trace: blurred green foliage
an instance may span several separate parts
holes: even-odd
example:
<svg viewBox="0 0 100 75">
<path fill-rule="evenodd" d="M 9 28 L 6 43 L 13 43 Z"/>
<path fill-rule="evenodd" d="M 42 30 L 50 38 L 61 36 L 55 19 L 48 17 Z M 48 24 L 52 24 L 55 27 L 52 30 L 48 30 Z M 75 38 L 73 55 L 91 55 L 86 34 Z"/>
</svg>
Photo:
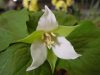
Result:
<svg viewBox="0 0 100 75">
<path fill-rule="evenodd" d="M 30 48 L 30 44 L 24 43 L 20 43 L 14 42 L 25 37 L 29 34 L 33 32 L 35 30 L 38 23 L 40 16 L 44 13 L 40 12 L 33 13 L 28 11 L 24 9 L 23 10 L 17 11 L 9 11 L 1 15 L 0 16 L 0 54 L 0 75 L 54 75 L 56 74 L 52 74 L 52 70 L 47 60 L 43 65 L 42 65 L 38 68 L 32 71 L 28 72 L 26 72 L 26 68 L 30 65 L 32 60 L 31 61 Z M 56 62 L 52 63 L 54 64 L 56 68 L 54 71 L 55 73 L 56 69 L 65 69 L 71 75 L 100 75 L 100 54 L 100 31 L 99 27 L 96 26 L 97 22 L 92 20 L 93 21 L 89 21 L 85 20 L 86 21 L 76 19 L 74 16 L 66 14 L 67 13 L 55 11 L 54 13 L 60 25 L 68 26 L 79 25 L 75 30 L 66 37 L 72 44 L 77 52 L 83 55 L 77 59 L 73 60 L 64 60 L 58 59 L 56 64 Z"/>
</svg>

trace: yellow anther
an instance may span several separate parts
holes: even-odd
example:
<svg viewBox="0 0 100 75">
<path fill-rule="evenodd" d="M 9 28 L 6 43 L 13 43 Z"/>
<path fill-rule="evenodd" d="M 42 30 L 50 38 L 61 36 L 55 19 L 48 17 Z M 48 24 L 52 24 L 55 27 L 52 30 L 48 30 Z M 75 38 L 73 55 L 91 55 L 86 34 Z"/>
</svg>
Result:
<svg viewBox="0 0 100 75">
<path fill-rule="evenodd" d="M 53 37 L 57 37 L 56 36 L 52 31 L 51 34 Z"/>
<path fill-rule="evenodd" d="M 52 33 L 44 33 L 43 38 L 42 36 L 42 41 L 43 39 L 45 43 L 50 50 L 51 47 L 54 43 L 54 37 L 56 37 L 56 35 L 55 34 L 51 32 Z"/>
<path fill-rule="evenodd" d="M 48 33 L 43 34 L 48 37 L 50 37 L 50 34 Z"/>
</svg>

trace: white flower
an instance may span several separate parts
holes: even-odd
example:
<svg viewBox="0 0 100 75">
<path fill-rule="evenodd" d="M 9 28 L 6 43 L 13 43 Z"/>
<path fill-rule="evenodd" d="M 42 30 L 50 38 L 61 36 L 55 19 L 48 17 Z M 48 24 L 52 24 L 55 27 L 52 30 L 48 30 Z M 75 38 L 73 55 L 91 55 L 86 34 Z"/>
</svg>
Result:
<svg viewBox="0 0 100 75">
<path fill-rule="evenodd" d="M 74 59 L 80 56 L 80 54 L 77 54 L 74 49 L 70 42 L 69 41 L 65 39 L 66 38 L 62 36 L 58 36 L 53 33 L 52 30 L 56 29 L 58 26 L 58 22 L 56 20 L 55 16 L 50 9 L 46 6 L 45 7 L 44 14 L 42 15 L 38 23 L 37 29 L 35 30 L 39 31 L 37 30 L 41 30 L 45 32 L 40 40 L 36 41 L 32 43 L 30 48 L 31 52 L 32 59 L 33 61 L 31 65 L 27 68 L 27 71 L 29 71 L 37 68 L 41 65 L 43 64 L 47 57 L 47 48 L 51 49 L 49 48 L 51 48 L 56 56 L 63 59 Z"/>
</svg>

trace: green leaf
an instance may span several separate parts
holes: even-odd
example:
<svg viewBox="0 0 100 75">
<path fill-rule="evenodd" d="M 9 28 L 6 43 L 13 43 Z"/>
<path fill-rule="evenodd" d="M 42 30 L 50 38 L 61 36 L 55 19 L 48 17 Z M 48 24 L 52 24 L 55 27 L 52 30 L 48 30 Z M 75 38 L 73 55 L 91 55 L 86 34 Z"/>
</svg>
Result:
<svg viewBox="0 0 100 75">
<path fill-rule="evenodd" d="M 36 30 L 36 28 L 38 24 L 38 22 L 42 14 L 42 12 L 33 12 L 35 13 L 31 12 L 33 13 L 29 13 L 29 18 L 30 16 L 28 23 L 27 21 L 28 32 L 31 33 Z"/>
<path fill-rule="evenodd" d="M 9 43 L 13 42 L 12 41 L 12 37 L 10 33 L 9 31 L 8 33 L 8 31 L 1 28 L 0 29 L 0 52 L 9 46 Z"/>
<path fill-rule="evenodd" d="M 17 41 L 18 42 L 31 43 L 37 40 L 42 39 L 43 31 L 35 31 L 26 37 L 22 39 Z"/>
<path fill-rule="evenodd" d="M 67 39 L 70 40 L 70 41 L 74 47 L 77 52 L 81 54 L 82 54 L 82 56 L 74 60 L 60 60 L 57 65 L 59 67 L 57 68 L 62 68 L 66 69 L 69 74 L 72 75 L 100 75 L 100 29 L 95 26 L 92 22 L 88 21 L 85 21 L 81 22 L 79 27 L 75 29 L 75 31 L 70 34 Z M 65 65 L 67 66 L 64 66 Z"/>
<path fill-rule="evenodd" d="M 57 60 L 57 58 L 52 51 L 53 50 L 48 50 L 48 55 L 47 59 L 51 67 L 52 73 L 54 72 Z"/>
<path fill-rule="evenodd" d="M 28 32 L 27 34 L 27 30 L 26 21 L 28 21 L 28 14 L 26 10 L 24 8 L 23 10 L 17 11 L 12 11 L 14 10 L 10 11 L 9 11 L 1 15 L 0 16 L 0 28 L 2 28 L 10 32 L 11 34 L 12 32 L 12 35 L 15 41 L 16 40 L 17 40 L 26 36 L 27 36 Z"/>
<path fill-rule="evenodd" d="M 1 53 L 0 54 L 0 62 L 1 60 L 0 65 L 0 75 L 15 75 L 13 74 L 18 75 L 18 71 L 19 73 L 22 69 L 22 71 L 25 70 L 26 66 L 24 66 L 28 63 L 29 59 L 29 50 L 28 52 L 29 48 L 26 46 L 28 45 L 20 44 L 16 44 L 18 45 L 14 45 L 10 47 L 5 51 Z M 24 75 L 24 72 L 23 73 Z"/>
<path fill-rule="evenodd" d="M 54 13 L 56 17 L 59 24 L 60 25 L 68 26 L 72 26 L 76 24 L 77 22 L 77 18 L 76 20 L 75 16 L 65 13 L 67 12 L 58 11 L 54 11 Z"/>
<path fill-rule="evenodd" d="M 9 45 L 9 44 L 13 43 L 17 40 L 22 38 L 28 35 L 27 29 L 26 22 L 28 19 L 28 15 L 26 10 L 24 8 L 23 10 L 17 11 L 9 11 L 1 15 L 0 16 L 0 51 L 1 51 L 8 47 Z"/>
<path fill-rule="evenodd" d="M 55 30 L 53 31 L 54 33 L 60 35 L 61 36 L 65 36 L 65 37 L 69 35 L 72 31 L 78 27 L 79 26 L 60 26 Z"/>
<path fill-rule="evenodd" d="M 11 46 L 5 51 L 1 53 L 0 54 L 0 75 L 52 75 L 51 72 L 49 64 L 46 62 L 38 68 L 34 70 L 27 72 L 26 70 L 28 66 L 29 68 L 30 63 L 31 65 L 31 60 L 30 49 L 29 45 L 25 44 L 17 43 L 19 44 L 15 44 Z"/>
</svg>

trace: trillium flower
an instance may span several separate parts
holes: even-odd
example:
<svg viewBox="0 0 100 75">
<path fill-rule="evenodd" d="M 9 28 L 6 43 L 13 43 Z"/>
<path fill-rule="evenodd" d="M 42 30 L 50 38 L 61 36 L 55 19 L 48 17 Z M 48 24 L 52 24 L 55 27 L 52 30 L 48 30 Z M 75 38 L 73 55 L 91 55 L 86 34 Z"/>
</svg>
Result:
<svg viewBox="0 0 100 75">
<path fill-rule="evenodd" d="M 32 63 L 27 69 L 27 71 L 29 71 L 37 68 L 44 63 L 44 62 L 47 58 L 47 52 L 48 48 L 53 50 L 54 54 L 58 57 L 62 59 L 75 59 L 81 55 L 79 54 L 77 54 L 74 49 L 70 42 L 63 36 L 58 36 L 52 32 L 54 29 L 58 28 L 58 23 L 55 17 L 55 16 L 50 9 L 46 6 L 45 7 L 44 14 L 42 15 L 38 23 L 38 25 L 36 29 L 36 31 L 44 31 L 44 34 L 43 34 L 41 39 L 37 40 L 32 43 L 30 48 L 31 52 L 32 59 Z"/>
</svg>

